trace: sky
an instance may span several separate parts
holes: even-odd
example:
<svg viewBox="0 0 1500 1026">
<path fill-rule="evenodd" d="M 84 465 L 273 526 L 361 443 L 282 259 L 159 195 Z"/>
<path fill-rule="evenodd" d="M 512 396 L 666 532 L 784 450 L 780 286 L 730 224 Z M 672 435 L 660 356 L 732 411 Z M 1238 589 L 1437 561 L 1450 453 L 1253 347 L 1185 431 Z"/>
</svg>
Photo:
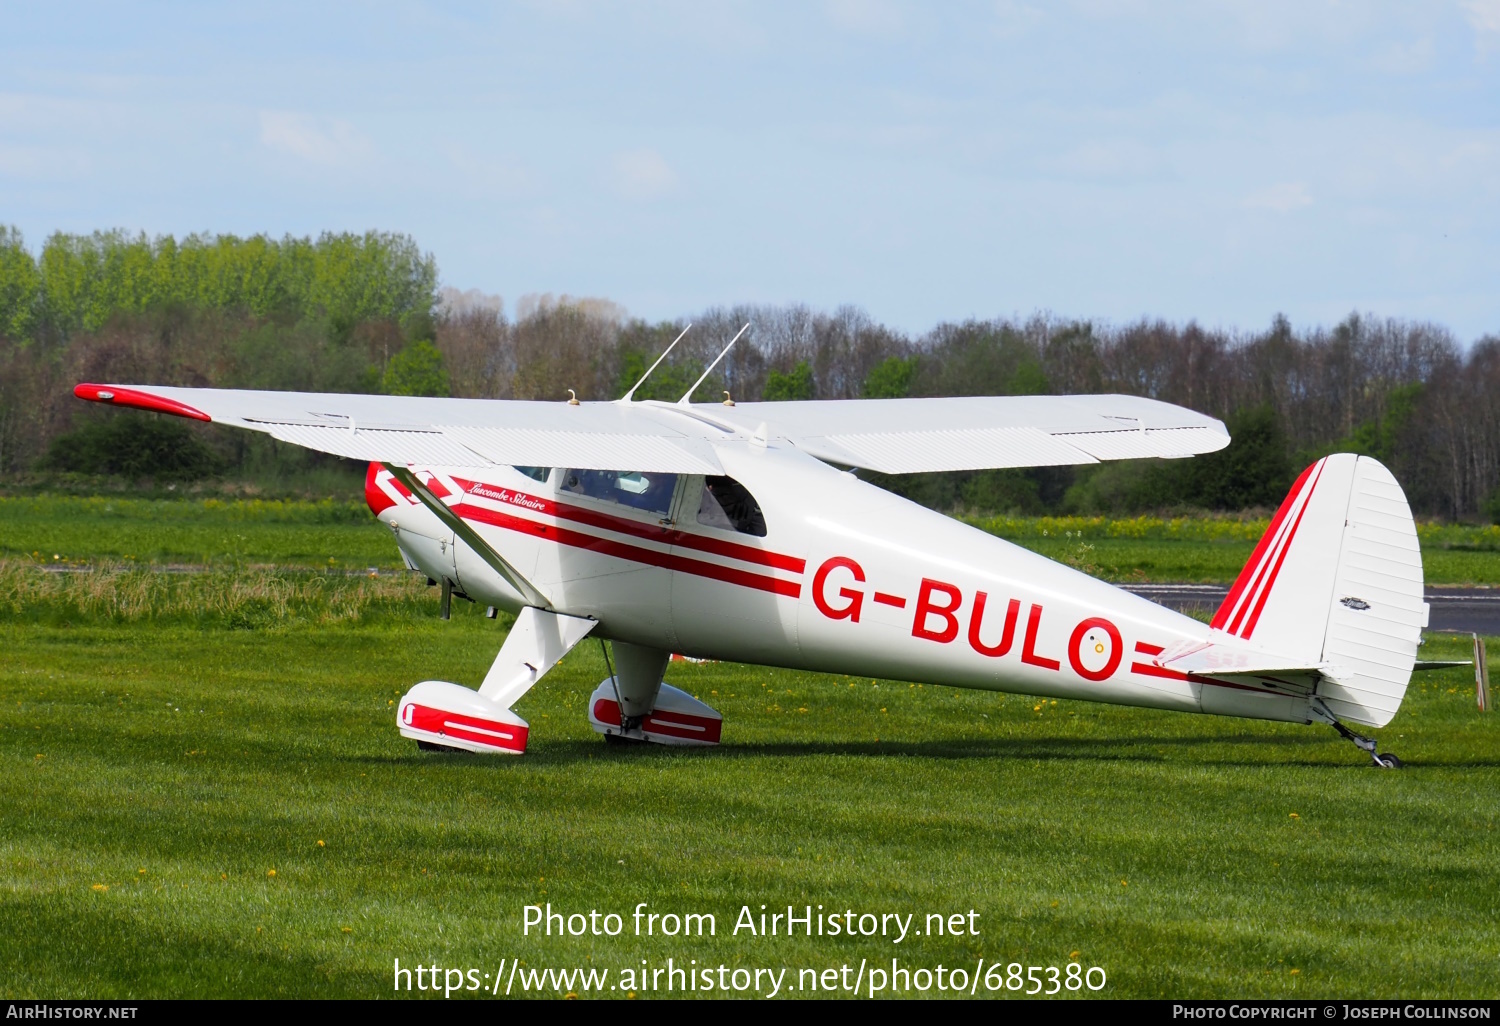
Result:
<svg viewBox="0 0 1500 1026">
<path fill-rule="evenodd" d="M 55 230 L 298 234 L 375 229 L 408 233 L 436 258 L 443 284 L 501 295 L 511 311 L 526 293 L 606 297 L 653 321 L 731 303 L 853 304 L 913 335 L 943 321 L 1044 312 L 1118 324 L 1144 317 L 1255 331 L 1282 311 L 1298 326 L 1332 325 L 1353 310 L 1446 324 L 1462 343 L 1500 330 L 1500 0 L 1163 2 L 1087 0 L 922 4 L 881 1 L 556 3 L 140 5 L 6 2 L 0 49 L 0 223 L 18 226 L 34 250 Z"/>
</svg>

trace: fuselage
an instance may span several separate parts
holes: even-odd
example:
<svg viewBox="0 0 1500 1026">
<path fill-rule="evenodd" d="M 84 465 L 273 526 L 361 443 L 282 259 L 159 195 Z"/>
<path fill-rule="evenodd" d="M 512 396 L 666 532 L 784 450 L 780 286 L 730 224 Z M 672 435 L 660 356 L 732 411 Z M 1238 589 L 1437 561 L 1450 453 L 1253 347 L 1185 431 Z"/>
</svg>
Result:
<svg viewBox="0 0 1500 1026">
<path fill-rule="evenodd" d="M 422 468 L 431 489 L 549 599 L 555 612 L 599 620 L 599 636 L 695 656 L 823 672 L 1169 709 L 1305 722 L 1307 699 L 1197 680 L 1151 661 L 1174 644 L 1208 641 L 1209 626 L 894 495 L 789 447 L 738 442 L 715 448 L 727 478 L 646 474 L 624 475 L 572 470 Z M 408 564 L 482 604 L 518 610 L 525 600 L 460 539 L 373 465 L 366 493 L 380 520 L 393 530 Z M 760 515 L 746 513 L 745 492 Z"/>
</svg>

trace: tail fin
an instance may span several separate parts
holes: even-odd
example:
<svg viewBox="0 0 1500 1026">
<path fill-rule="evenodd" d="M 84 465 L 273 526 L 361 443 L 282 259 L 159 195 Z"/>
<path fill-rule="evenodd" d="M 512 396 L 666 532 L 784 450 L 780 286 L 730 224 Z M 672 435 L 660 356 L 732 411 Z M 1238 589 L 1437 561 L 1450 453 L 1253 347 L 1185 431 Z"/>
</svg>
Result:
<svg viewBox="0 0 1500 1026">
<path fill-rule="evenodd" d="M 1312 464 L 1297 480 L 1212 621 L 1211 627 L 1320 669 L 1316 695 L 1334 716 L 1370 726 L 1382 727 L 1393 718 L 1406 691 L 1428 610 L 1423 598 L 1423 568 L 1413 518 L 1400 485 L 1383 465 L 1369 457 L 1338 453 Z"/>
</svg>

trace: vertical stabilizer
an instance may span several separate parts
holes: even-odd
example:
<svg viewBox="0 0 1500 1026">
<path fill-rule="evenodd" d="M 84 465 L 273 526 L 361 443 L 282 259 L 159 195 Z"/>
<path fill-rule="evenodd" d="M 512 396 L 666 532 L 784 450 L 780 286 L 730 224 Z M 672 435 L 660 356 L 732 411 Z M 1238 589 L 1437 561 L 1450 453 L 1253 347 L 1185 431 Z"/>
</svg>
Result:
<svg viewBox="0 0 1500 1026">
<path fill-rule="evenodd" d="M 1394 716 L 1404 695 L 1427 618 L 1422 567 L 1414 521 L 1400 485 L 1383 465 L 1369 457 L 1337 453 L 1310 466 L 1298 479 L 1211 623 L 1216 630 L 1320 668 L 1316 695 L 1334 716 L 1370 726 L 1384 726 Z"/>
</svg>

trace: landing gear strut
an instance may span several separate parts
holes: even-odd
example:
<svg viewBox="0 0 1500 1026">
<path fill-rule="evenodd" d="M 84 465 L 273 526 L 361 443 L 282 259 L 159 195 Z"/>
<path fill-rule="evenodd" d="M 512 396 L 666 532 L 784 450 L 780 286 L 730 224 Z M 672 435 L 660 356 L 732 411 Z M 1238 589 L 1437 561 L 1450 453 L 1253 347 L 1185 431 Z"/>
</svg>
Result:
<svg viewBox="0 0 1500 1026">
<path fill-rule="evenodd" d="M 1386 769 L 1397 769 L 1402 768 L 1403 764 L 1399 758 L 1390 752 L 1384 753 L 1377 752 L 1375 739 L 1364 736 L 1351 730 L 1336 719 L 1332 719 L 1331 724 L 1341 737 L 1351 742 L 1371 756 L 1374 766 Z"/>
</svg>

